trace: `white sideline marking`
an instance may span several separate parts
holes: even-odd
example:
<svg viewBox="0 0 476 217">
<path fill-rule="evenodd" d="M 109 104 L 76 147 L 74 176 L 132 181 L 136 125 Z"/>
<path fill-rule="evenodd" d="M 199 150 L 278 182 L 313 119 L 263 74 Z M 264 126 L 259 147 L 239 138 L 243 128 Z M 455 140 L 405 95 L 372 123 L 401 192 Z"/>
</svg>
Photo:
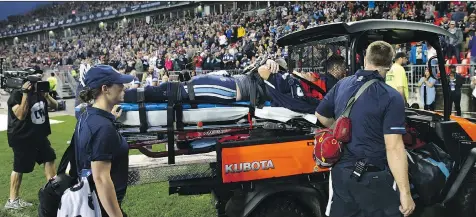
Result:
<svg viewBox="0 0 476 217">
<path fill-rule="evenodd" d="M 2 114 L 0 114 L 0 132 L 2 131 L 6 131 L 8 126 L 8 115 Z M 50 124 L 56 124 L 61 123 L 64 121 L 53 120 L 55 119 L 50 119 Z"/>
</svg>

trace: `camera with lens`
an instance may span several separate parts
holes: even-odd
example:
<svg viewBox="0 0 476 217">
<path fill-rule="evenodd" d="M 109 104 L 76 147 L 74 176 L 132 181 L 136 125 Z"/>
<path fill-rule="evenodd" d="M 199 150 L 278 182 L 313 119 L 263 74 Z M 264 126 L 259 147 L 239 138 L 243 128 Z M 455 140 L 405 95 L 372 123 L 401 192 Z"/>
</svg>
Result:
<svg viewBox="0 0 476 217">
<path fill-rule="evenodd" d="M 1 76 L 0 81 L 0 88 L 2 89 L 9 90 L 22 89 L 23 84 L 29 80 L 32 85 L 31 91 L 42 92 L 49 92 L 49 81 L 41 81 L 41 76 L 44 72 L 42 70 L 30 68 L 29 69 L 14 71 L 3 71 L 2 67 L 0 66 L 1 71 L 0 76 Z M 2 63 L 3 63 L 3 59 L 0 59 Z"/>
</svg>

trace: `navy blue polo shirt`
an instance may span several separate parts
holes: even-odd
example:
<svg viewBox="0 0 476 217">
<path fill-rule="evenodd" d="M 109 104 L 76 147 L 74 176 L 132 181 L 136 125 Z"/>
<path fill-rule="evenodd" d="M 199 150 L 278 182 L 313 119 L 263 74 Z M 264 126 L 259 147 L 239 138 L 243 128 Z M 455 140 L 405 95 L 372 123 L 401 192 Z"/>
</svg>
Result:
<svg viewBox="0 0 476 217">
<path fill-rule="evenodd" d="M 75 149 L 78 174 L 81 174 L 81 169 L 91 169 L 91 161 L 107 161 L 111 162 L 111 169 L 110 173 L 115 189 L 118 201 L 121 202 L 125 195 L 127 187 L 128 173 L 128 157 L 129 147 L 125 139 L 118 132 L 114 124 L 115 117 L 109 112 L 90 106 L 86 108 L 86 112 L 82 113 L 76 127 L 76 132 Z"/>
<path fill-rule="evenodd" d="M 405 134 L 405 108 L 403 98 L 396 90 L 386 84 L 384 80 L 377 72 L 360 70 L 354 75 L 341 80 L 329 91 L 316 109 L 316 112 L 324 117 L 336 119 L 342 114 L 348 101 L 366 81 L 373 79 L 379 79 L 380 81 L 373 84 L 367 88 L 354 104 L 350 114 L 352 126 L 352 137 L 350 142 L 345 146 L 342 158 L 335 166 L 353 166 L 357 160 L 364 159 L 369 163 L 382 168 L 383 166 L 387 165 L 384 134 Z"/>
</svg>

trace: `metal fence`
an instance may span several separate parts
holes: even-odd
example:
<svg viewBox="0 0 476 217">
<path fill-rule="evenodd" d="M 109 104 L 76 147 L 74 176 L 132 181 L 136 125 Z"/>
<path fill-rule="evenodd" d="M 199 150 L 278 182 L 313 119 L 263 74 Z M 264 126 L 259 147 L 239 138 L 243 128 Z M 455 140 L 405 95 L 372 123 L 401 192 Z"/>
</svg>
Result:
<svg viewBox="0 0 476 217">
<path fill-rule="evenodd" d="M 74 94 L 77 87 L 77 79 L 73 78 L 71 72 L 73 66 L 67 65 L 50 68 L 43 69 L 46 73 L 54 72 L 58 80 L 58 90 L 62 90 L 66 86 L 70 87 Z M 409 87 L 412 90 L 417 87 L 417 83 L 424 75 L 427 65 L 406 65 L 405 68 L 407 76 Z M 475 75 L 476 65 L 464 64 L 454 64 L 456 67 L 456 71 L 463 77 L 466 84 L 469 84 L 471 81 L 471 77 Z M 169 79 L 173 81 L 177 81 L 179 74 L 188 71 L 192 76 L 197 75 L 202 75 L 217 71 L 219 70 L 205 70 L 197 71 L 185 70 L 183 71 L 169 71 Z M 302 68 L 295 68 L 294 70 L 298 72 L 318 72 L 323 73 L 323 67 L 304 67 Z M 232 75 L 242 74 L 243 70 L 241 69 L 234 69 L 230 70 L 223 70 Z M 435 76 L 439 81 L 439 72 L 437 69 L 436 64 L 432 70 Z M 448 73 L 450 70 L 448 65 L 446 65 L 446 72 Z M 57 92 L 61 95 L 60 91 Z"/>
<path fill-rule="evenodd" d="M 62 66 L 55 66 L 50 68 L 46 68 L 42 70 L 47 74 L 44 78 L 45 79 L 49 78 L 51 73 L 55 73 L 55 77 L 57 78 L 57 92 L 59 96 L 59 97 L 63 98 L 75 96 L 76 89 L 78 84 L 76 79 L 72 76 L 71 72 L 72 70 L 72 66 L 70 65 L 66 65 Z"/>
</svg>

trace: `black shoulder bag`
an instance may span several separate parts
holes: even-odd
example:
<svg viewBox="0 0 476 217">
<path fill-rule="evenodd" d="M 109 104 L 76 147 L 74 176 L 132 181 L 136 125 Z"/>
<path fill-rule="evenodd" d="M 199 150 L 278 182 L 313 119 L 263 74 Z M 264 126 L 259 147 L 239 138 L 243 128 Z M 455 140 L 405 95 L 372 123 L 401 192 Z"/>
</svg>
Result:
<svg viewBox="0 0 476 217">
<path fill-rule="evenodd" d="M 78 178 L 76 162 L 75 155 L 75 139 L 76 131 L 72 137 L 70 145 L 68 146 L 63 155 L 57 170 L 57 175 L 49 180 L 39 191 L 38 195 L 39 199 L 38 214 L 39 217 L 56 217 L 60 202 L 61 202 L 61 198 L 65 190 L 77 184 Z M 66 174 L 66 170 L 68 166 L 70 164 L 69 174 Z"/>
</svg>

